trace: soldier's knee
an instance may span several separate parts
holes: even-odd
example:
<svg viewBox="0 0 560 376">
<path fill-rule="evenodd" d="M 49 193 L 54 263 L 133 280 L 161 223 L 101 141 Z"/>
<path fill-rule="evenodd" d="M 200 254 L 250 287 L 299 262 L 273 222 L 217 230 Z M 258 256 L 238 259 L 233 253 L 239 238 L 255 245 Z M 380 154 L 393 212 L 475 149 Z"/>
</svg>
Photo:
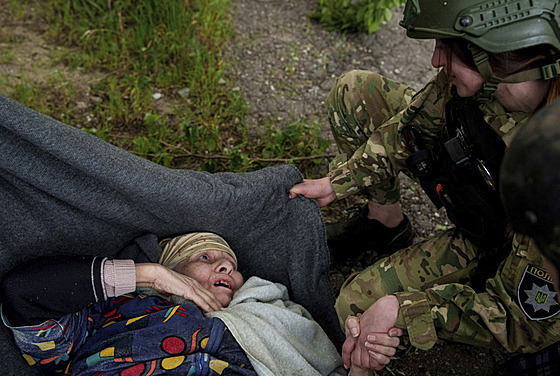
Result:
<svg viewBox="0 0 560 376">
<path fill-rule="evenodd" d="M 366 310 L 381 297 L 387 295 L 387 292 L 383 290 L 381 284 L 373 282 L 374 280 L 365 281 L 362 277 L 363 275 L 359 274 L 349 278 L 342 287 L 335 303 L 335 309 L 337 313 L 341 327 L 344 329 L 344 324 L 347 317 L 351 315 L 357 315 L 362 313 Z"/>
<path fill-rule="evenodd" d="M 370 132 L 370 115 L 366 110 L 365 104 L 371 102 L 368 88 L 372 81 L 376 81 L 373 87 L 378 87 L 382 79 L 380 75 L 371 71 L 359 70 L 352 70 L 342 75 L 337 79 L 330 92 L 326 101 L 327 111 L 331 126 L 331 129 L 339 147 L 346 153 L 353 152 L 355 148 L 363 144 L 369 136 Z M 346 143 L 350 146 L 345 147 Z"/>
<path fill-rule="evenodd" d="M 339 76 L 335 82 L 327 98 L 327 107 L 341 109 L 346 106 L 350 106 L 349 110 L 352 106 L 353 102 L 358 102 L 361 94 L 366 94 L 367 91 L 362 90 L 363 85 L 369 84 L 373 81 L 378 82 L 382 82 L 384 76 L 372 71 L 354 69 Z"/>
<path fill-rule="evenodd" d="M 340 75 L 336 81 L 335 86 L 342 86 L 347 85 L 350 87 L 360 86 L 360 84 L 369 82 L 374 81 L 382 81 L 383 76 L 373 71 L 367 70 L 354 69 Z"/>
</svg>

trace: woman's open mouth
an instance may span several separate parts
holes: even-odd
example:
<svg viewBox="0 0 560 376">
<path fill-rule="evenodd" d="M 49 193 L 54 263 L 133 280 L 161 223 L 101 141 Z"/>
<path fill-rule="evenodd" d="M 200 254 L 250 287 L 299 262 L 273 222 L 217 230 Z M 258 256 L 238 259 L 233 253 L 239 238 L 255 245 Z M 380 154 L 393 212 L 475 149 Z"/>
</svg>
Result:
<svg viewBox="0 0 560 376">
<path fill-rule="evenodd" d="M 219 287 L 223 287 L 232 290 L 233 288 L 233 284 L 230 280 L 223 278 L 219 278 L 221 279 L 216 280 L 214 284 L 212 285 Z"/>
</svg>

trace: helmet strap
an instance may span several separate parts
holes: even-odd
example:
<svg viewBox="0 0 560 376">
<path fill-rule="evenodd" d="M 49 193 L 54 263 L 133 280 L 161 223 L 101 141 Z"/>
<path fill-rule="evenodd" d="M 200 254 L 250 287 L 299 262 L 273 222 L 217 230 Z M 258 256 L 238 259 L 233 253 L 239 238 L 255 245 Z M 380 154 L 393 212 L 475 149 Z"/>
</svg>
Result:
<svg viewBox="0 0 560 376">
<path fill-rule="evenodd" d="M 474 95 L 475 99 L 479 100 L 480 101 L 490 101 L 494 99 L 494 95 L 497 89 L 499 82 L 497 83 L 484 82 L 481 89 Z"/>
<path fill-rule="evenodd" d="M 552 79 L 560 75 L 560 56 L 554 56 L 553 61 L 550 63 L 540 67 L 534 68 L 513 74 L 504 79 L 503 82 L 512 83 L 516 83 L 520 82 L 531 81 L 540 79 L 547 80 Z"/>
<path fill-rule="evenodd" d="M 560 76 L 560 55 L 555 55 L 549 64 L 515 73 L 504 78 L 496 77 L 489 62 L 489 56 L 488 52 L 469 42 L 468 47 L 472 55 L 475 64 L 479 72 L 485 81 L 480 91 L 475 94 L 475 98 L 483 101 L 492 100 L 499 83 L 517 83 L 538 80 L 540 79 L 547 80 Z"/>
<path fill-rule="evenodd" d="M 483 84 L 481 89 L 475 95 L 475 99 L 482 101 L 489 101 L 493 99 L 499 83 L 504 81 L 500 78 L 495 76 L 489 61 L 489 56 L 488 52 L 469 42 L 468 47 L 472 55 L 473 60 L 479 72 L 485 81 Z"/>
</svg>

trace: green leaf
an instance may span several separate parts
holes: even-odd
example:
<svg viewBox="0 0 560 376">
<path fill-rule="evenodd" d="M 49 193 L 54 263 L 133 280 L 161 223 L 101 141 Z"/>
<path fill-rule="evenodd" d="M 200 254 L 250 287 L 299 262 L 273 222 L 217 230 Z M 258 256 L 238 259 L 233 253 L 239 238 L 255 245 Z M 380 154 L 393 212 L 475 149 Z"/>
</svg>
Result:
<svg viewBox="0 0 560 376">
<path fill-rule="evenodd" d="M 403 0 L 365 0 L 354 2 L 347 0 L 335 0 L 327 1 L 319 0 L 319 6 L 317 11 L 311 16 L 326 25 L 327 29 L 354 32 L 366 31 L 369 33 L 373 33 L 379 30 L 383 21 L 390 21 L 392 17 L 392 8 L 398 7 L 406 2 Z"/>
<path fill-rule="evenodd" d="M 217 144 L 216 139 L 212 136 L 211 136 L 204 139 L 204 145 L 207 151 L 210 152 L 212 152 L 217 149 L 216 148 Z"/>
<path fill-rule="evenodd" d="M 392 17 L 392 12 L 390 8 L 388 8 L 384 10 L 384 18 L 386 22 L 390 22 L 390 21 Z"/>
</svg>

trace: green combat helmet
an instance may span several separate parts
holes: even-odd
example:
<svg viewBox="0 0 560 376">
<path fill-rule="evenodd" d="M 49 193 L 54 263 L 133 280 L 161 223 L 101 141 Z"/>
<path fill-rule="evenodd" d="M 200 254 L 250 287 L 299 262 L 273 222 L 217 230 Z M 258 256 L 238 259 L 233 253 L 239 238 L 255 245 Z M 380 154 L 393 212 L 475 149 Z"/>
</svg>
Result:
<svg viewBox="0 0 560 376">
<path fill-rule="evenodd" d="M 482 99 L 491 99 L 499 82 L 513 83 L 541 79 L 550 79 L 560 75 L 560 57 L 544 66 L 523 71 L 500 79 L 494 75 L 488 61 L 488 53 L 501 53 L 539 45 L 548 45 L 560 52 L 560 5 L 558 0 L 496 0 L 492 1 L 470 0 L 408 0 L 404 12 L 404 18 L 399 24 L 407 30 L 407 36 L 418 39 L 460 38 L 468 41 L 474 62 L 486 82 L 479 96 Z"/>
<path fill-rule="evenodd" d="M 560 128 L 559 124 L 560 114 L 560 101 L 556 100 L 533 115 L 518 131 L 505 153 L 500 174 L 500 193 L 513 230 L 531 236 L 535 241 L 538 247 L 560 272 Z"/>
</svg>

